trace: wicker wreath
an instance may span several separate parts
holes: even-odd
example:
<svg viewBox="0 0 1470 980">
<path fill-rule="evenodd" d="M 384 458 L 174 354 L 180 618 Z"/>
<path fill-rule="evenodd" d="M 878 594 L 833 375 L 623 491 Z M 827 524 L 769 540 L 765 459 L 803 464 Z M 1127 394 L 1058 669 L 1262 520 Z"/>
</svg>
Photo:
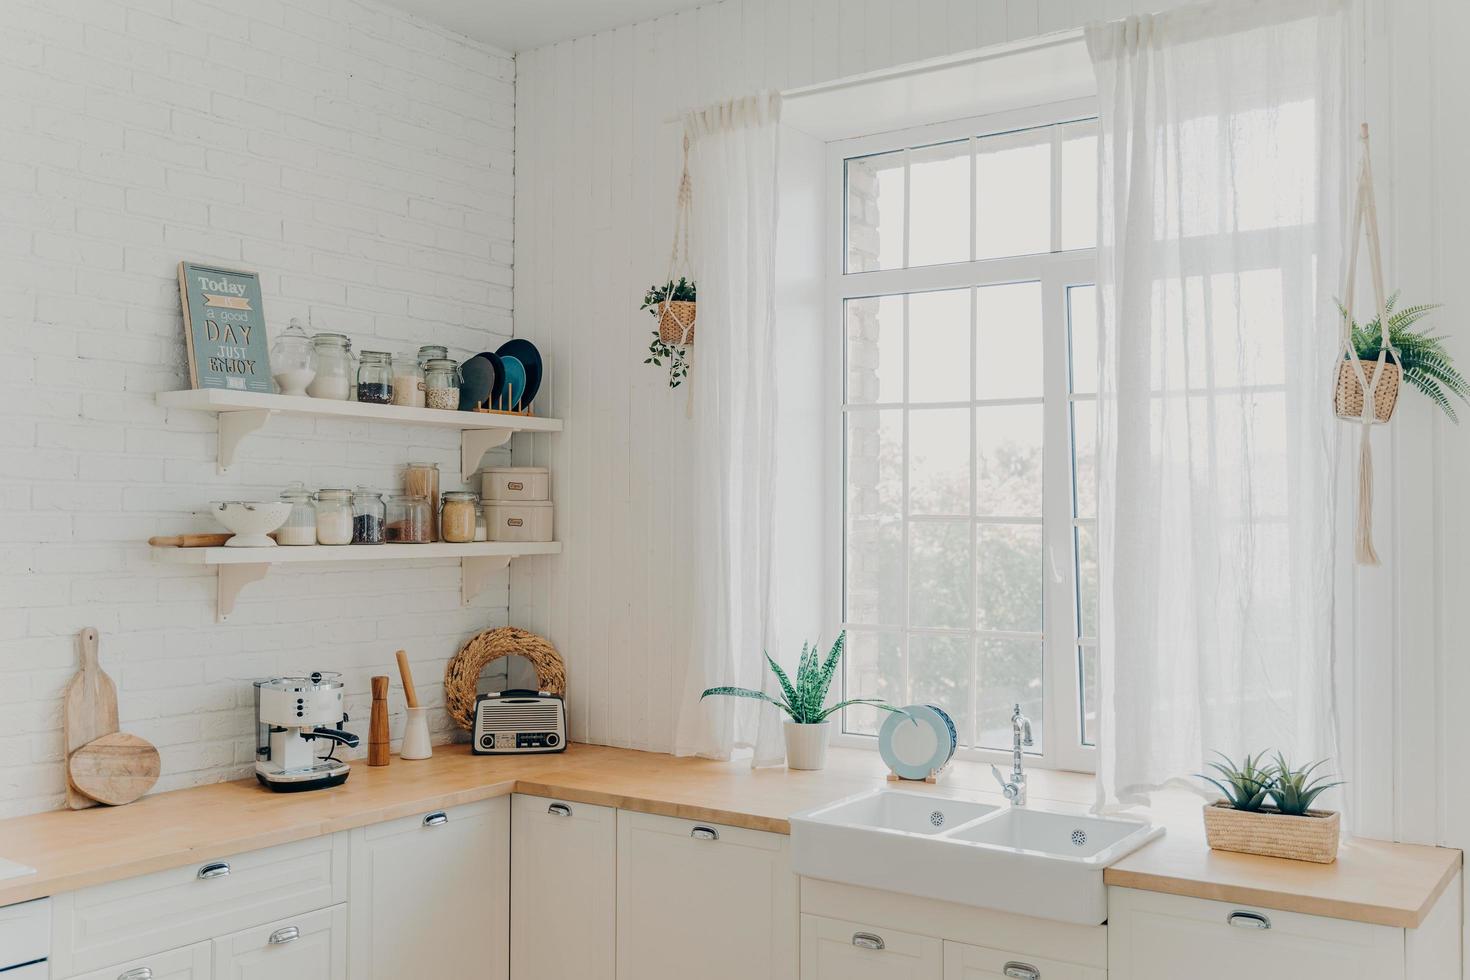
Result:
<svg viewBox="0 0 1470 980">
<path fill-rule="evenodd" d="M 486 665 L 505 656 L 517 655 L 525 657 L 535 668 L 540 690 L 563 696 L 567 688 L 564 662 L 555 648 L 544 638 L 521 628 L 503 627 L 483 631 L 469 640 L 447 664 L 444 683 L 446 707 L 451 717 L 461 729 L 472 730 L 479 679 Z"/>
</svg>

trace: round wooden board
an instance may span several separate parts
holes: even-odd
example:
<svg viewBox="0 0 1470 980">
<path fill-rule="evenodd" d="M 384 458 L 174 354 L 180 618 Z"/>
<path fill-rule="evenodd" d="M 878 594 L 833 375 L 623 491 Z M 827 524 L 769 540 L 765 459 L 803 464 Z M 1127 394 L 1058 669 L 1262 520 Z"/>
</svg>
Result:
<svg viewBox="0 0 1470 980">
<path fill-rule="evenodd" d="M 68 761 L 68 770 L 71 782 L 79 791 L 94 800 L 109 805 L 122 805 L 138 799 L 156 783 L 161 771 L 161 760 L 158 750 L 147 740 L 129 733 L 115 732 L 94 740 L 72 753 Z"/>
</svg>

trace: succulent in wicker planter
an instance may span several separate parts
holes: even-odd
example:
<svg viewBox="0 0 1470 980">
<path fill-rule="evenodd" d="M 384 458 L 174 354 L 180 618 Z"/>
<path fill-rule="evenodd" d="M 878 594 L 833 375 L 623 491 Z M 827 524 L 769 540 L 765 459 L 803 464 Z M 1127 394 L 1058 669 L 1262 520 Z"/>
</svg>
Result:
<svg viewBox="0 0 1470 980">
<path fill-rule="evenodd" d="M 646 309 L 659 320 L 644 363 L 661 366 L 668 362 L 669 388 L 676 388 L 688 377 L 688 353 L 693 344 L 696 313 L 696 285 L 683 276 L 676 281 L 671 280 L 663 285 L 653 284 L 645 295 L 641 309 Z"/>
<path fill-rule="evenodd" d="M 1385 423 L 1391 418 L 1402 382 L 1414 386 L 1457 423 L 1457 417 L 1449 396 L 1470 402 L 1470 384 L 1455 367 L 1442 337 L 1410 329 L 1412 325 L 1438 308 L 1438 304 L 1421 304 L 1394 311 L 1399 295 L 1396 291 L 1385 303 L 1389 329 L 1389 352 L 1383 366 L 1384 376 L 1374 388 L 1374 420 Z M 1364 406 L 1364 392 L 1349 357 L 1345 354 L 1339 366 L 1335 394 L 1335 410 L 1340 419 L 1355 420 L 1361 419 Z M 1376 371 L 1382 340 L 1381 320 L 1376 317 L 1366 325 L 1352 323 L 1351 340 L 1367 380 L 1371 383 Z"/>
<path fill-rule="evenodd" d="M 1339 814 L 1334 811 L 1312 809 L 1312 804 L 1321 794 L 1343 783 L 1312 775 L 1326 760 L 1294 768 L 1280 752 L 1269 762 L 1264 753 L 1254 756 L 1247 754 L 1239 766 L 1221 753 L 1221 762 L 1208 763 L 1220 776 L 1198 775 L 1224 793 L 1224 798 L 1203 808 L 1207 840 L 1210 848 L 1320 863 L 1333 863 L 1336 859 L 1340 828 Z"/>
</svg>

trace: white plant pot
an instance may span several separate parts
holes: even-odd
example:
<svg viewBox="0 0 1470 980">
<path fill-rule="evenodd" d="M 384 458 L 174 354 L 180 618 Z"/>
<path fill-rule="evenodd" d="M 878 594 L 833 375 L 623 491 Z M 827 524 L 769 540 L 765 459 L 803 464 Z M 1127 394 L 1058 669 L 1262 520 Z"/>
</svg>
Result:
<svg viewBox="0 0 1470 980">
<path fill-rule="evenodd" d="M 815 724 L 801 724 L 787 721 L 785 725 L 786 757 L 788 769 L 797 770 L 824 770 L 830 731 L 830 722 L 823 722 Z"/>
</svg>

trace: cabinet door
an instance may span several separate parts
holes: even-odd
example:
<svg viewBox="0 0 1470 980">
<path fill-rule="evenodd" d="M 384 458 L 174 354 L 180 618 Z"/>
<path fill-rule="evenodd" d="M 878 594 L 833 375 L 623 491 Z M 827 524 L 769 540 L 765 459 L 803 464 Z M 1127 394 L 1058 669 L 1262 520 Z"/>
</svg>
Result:
<svg viewBox="0 0 1470 980">
<path fill-rule="evenodd" d="M 613 980 L 616 968 L 616 880 L 617 810 L 607 807 L 519 795 L 512 800 L 511 909 L 510 976 L 515 980 Z"/>
<path fill-rule="evenodd" d="M 214 980 L 345 980 L 347 973 L 346 943 L 347 927 L 346 906 L 340 906 L 287 918 L 213 940 Z"/>
<path fill-rule="evenodd" d="M 1113 887 L 1109 896 L 1109 973 L 1112 980 L 1239 980 L 1243 964 L 1268 964 L 1271 975 L 1301 980 L 1404 980 L 1405 936 L 1402 929 Z"/>
<path fill-rule="evenodd" d="M 1107 980 L 1108 971 L 1054 960 L 1025 953 L 1012 952 L 947 941 L 944 944 L 944 969 L 943 980 Z M 1182 975 L 1173 980 L 1184 980 Z"/>
<path fill-rule="evenodd" d="M 618 977 L 635 980 L 793 980 L 797 975 L 798 908 L 796 880 L 790 869 L 789 840 L 786 836 L 619 810 L 618 817 L 618 886 L 617 951 Z"/>
<path fill-rule="evenodd" d="M 431 969 L 434 976 L 506 980 L 509 966 L 509 799 L 504 797 L 426 813 L 353 831 L 349 901 L 352 929 L 352 975 L 355 980 L 397 980 L 424 975 Z"/>
<path fill-rule="evenodd" d="M 212 970 L 212 943 L 207 941 L 152 956 L 144 957 L 100 969 L 73 978 L 73 980 L 211 980 Z M 10 975 L 6 972 L 4 980 L 10 980 Z"/>
<path fill-rule="evenodd" d="M 936 938 L 920 936 L 878 926 L 802 914 L 801 919 L 801 980 L 942 980 L 942 941 Z"/>
</svg>

